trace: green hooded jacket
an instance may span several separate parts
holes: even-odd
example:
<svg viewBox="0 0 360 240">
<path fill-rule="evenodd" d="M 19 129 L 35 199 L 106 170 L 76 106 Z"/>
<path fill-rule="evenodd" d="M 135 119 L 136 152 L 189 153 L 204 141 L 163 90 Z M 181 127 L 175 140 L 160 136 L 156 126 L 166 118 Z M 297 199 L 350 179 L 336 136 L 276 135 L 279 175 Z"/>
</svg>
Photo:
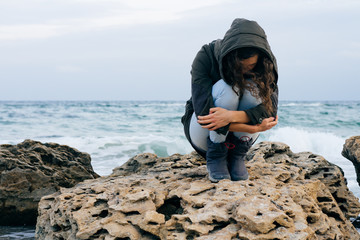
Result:
<svg viewBox="0 0 360 240">
<path fill-rule="evenodd" d="M 222 71 L 222 58 L 231 51 L 235 49 L 246 47 L 255 47 L 262 51 L 274 64 L 275 85 L 273 86 L 273 93 L 271 98 L 274 111 L 271 114 L 266 111 L 265 106 L 261 104 L 245 111 L 250 119 L 249 124 L 255 125 L 261 123 L 263 119 L 272 116 L 276 116 L 278 104 L 278 89 L 277 85 L 278 75 L 276 60 L 272 52 L 265 33 L 263 29 L 254 21 L 239 18 L 234 20 L 230 28 L 226 33 L 223 39 L 219 39 L 203 46 L 196 56 L 193 62 L 191 71 L 192 81 L 191 88 L 192 94 L 191 98 L 186 102 L 185 113 L 182 119 L 186 136 L 190 142 L 189 131 L 189 126 L 192 114 L 195 112 L 196 116 L 201 116 L 208 115 L 210 108 L 214 107 L 214 102 L 212 96 L 212 87 L 219 79 L 224 79 Z M 217 133 L 226 134 L 230 125 L 215 130 Z"/>
</svg>

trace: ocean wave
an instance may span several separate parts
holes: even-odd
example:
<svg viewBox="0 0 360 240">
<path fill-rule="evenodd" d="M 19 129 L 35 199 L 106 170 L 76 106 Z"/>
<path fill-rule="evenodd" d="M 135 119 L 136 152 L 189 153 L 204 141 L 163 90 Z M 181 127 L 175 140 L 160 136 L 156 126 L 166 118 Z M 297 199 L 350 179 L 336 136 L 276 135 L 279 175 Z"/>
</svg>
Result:
<svg viewBox="0 0 360 240">
<path fill-rule="evenodd" d="M 120 166 L 132 157 L 138 154 L 145 153 L 153 153 L 161 157 L 169 156 L 176 153 L 186 154 L 194 150 L 183 135 L 171 134 L 167 136 L 160 133 L 159 135 L 146 133 L 137 135 L 127 133 L 127 134 L 112 136 L 77 136 L 79 137 L 59 136 L 54 135 L 34 137 L 33 140 L 44 142 L 53 142 L 64 145 L 67 145 L 77 149 L 80 151 L 90 153 L 92 160 L 92 165 L 95 171 L 96 172 L 101 175 L 107 175 L 111 173 L 113 168 Z M 24 140 L 19 139 L 19 140 L 6 141 L 5 139 L 3 143 L 16 144 Z"/>
<path fill-rule="evenodd" d="M 280 128 L 276 128 L 270 131 L 269 141 L 279 141 L 284 142 L 290 146 L 294 152 L 307 151 L 311 151 L 320 153 L 333 154 L 339 153 L 338 149 L 340 145 L 340 149 L 344 143 L 346 139 L 338 136 L 330 132 L 320 131 L 312 129 L 313 130 L 291 127 L 284 127 Z"/>
<path fill-rule="evenodd" d="M 0 239 L 21 239 L 26 240 L 35 239 L 35 228 L 32 226 L 0 226 Z"/>
<path fill-rule="evenodd" d="M 124 163 L 130 158 L 137 154 L 147 152 L 155 153 L 159 156 L 167 156 L 176 153 L 184 154 L 194 151 L 184 136 L 180 119 L 183 114 L 185 102 L 176 101 L 75 101 L 69 102 L 0 102 L 0 122 L 1 136 L 0 143 L 17 144 L 27 138 L 44 142 L 54 142 L 70 146 L 90 154 L 92 158 L 92 164 L 96 172 L 101 175 L 107 175 L 112 172 L 112 169 Z M 289 145 L 294 152 L 307 151 L 322 155 L 330 161 L 338 165 L 350 162 L 342 158 L 341 149 L 346 139 L 351 135 L 359 135 L 360 115 L 358 110 L 359 102 L 342 102 L 316 101 L 312 102 L 300 101 L 280 101 L 279 112 L 279 124 L 273 129 L 262 134 L 259 140 L 280 141 Z M 350 166 L 341 166 L 353 170 Z M 9 117 L 8 113 L 16 113 Z"/>
<path fill-rule="evenodd" d="M 295 107 L 299 106 L 304 107 L 317 107 L 325 105 L 323 104 L 325 103 L 317 102 L 296 102 L 284 103 L 280 102 L 280 107 Z"/>
</svg>

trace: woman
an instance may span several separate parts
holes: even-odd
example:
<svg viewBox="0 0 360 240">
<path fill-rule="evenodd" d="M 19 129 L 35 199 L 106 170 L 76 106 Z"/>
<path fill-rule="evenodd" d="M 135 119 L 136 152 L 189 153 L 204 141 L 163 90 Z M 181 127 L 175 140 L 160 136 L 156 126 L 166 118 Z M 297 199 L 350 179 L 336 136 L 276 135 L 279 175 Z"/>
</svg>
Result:
<svg viewBox="0 0 360 240">
<path fill-rule="evenodd" d="M 269 46 L 265 32 L 256 22 L 243 19 L 235 19 L 223 39 L 216 40 L 203 46 L 193 61 L 191 73 L 192 77 L 192 97 L 187 101 L 185 114 L 182 118 L 186 137 L 197 152 L 206 158 L 209 178 L 213 183 L 223 179 L 230 179 L 234 181 L 244 180 L 248 178 L 248 174 L 244 161 L 246 153 L 257 138 L 259 133 L 270 129 L 277 124 L 277 116 L 278 92 L 277 81 L 278 77 L 276 60 Z"/>
</svg>

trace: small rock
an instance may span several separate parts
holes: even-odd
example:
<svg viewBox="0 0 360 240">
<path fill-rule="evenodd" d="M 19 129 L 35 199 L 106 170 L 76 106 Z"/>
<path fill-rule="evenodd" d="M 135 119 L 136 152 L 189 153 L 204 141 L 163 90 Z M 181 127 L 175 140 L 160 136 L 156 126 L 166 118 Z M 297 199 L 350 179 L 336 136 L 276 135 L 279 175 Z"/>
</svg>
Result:
<svg viewBox="0 0 360 240">
<path fill-rule="evenodd" d="M 355 168 L 357 177 L 357 181 L 360 187 L 360 136 L 353 136 L 345 141 L 345 143 L 343 147 L 342 154 L 345 158 L 349 159 L 353 164 Z"/>
</svg>

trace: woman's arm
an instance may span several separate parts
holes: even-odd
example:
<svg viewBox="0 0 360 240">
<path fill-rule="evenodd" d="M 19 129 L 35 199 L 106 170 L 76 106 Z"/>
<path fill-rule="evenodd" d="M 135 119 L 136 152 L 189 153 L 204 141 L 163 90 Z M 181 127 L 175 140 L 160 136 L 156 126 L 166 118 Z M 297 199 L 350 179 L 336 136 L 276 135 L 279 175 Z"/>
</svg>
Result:
<svg viewBox="0 0 360 240">
<path fill-rule="evenodd" d="M 203 128 L 206 128 L 210 130 L 215 130 L 230 123 L 239 123 L 241 124 L 248 123 L 250 120 L 245 111 L 230 111 L 220 107 L 210 108 L 210 112 L 208 115 L 204 116 L 198 116 L 198 123 L 203 125 Z"/>
<path fill-rule="evenodd" d="M 191 74 L 192 80 L 191 88 L 192 96 L 192 103 L 194 111 L 196 116 L 204 116 L 209 114 L 209 109 L 214 108 L 214 102 L 212 96 L 212 87 L 215 82 L 220 79 L 220 75 L 217 69 L 218 69 L 217 61 L 214 56 L 213 50 L 214 46 L 214 42 L 203 46 L 196 56 L 192 64 Z M 230 125 L 226 124 L 213 129 L 218 133 L 222 134 L 226 134 Z"/>
<path fill-rule="evenodd" d="M 276 84 L 274 87 L 274 90 L 270 98 L 271 100 L 273 110 L 271 113 L 267 112 L 266 108 L 265 107 L 262 103 L 253 108 L 252 108 L 245 110 L 246 113 L 250 120 L 248 123 L 253 125 L 258 124 L 260 124 L 263 119 L 270 117 L 274 117 L 277 115 L 278 105 L 278 88 Z"/>
<path fill-rule="evenodd" d="M 264 119 L 261 124 L 254 125 L 250 125 L 241 123 L 231 123 L 229 129 L 229 131 L 236 132 L 242 132 L 253 133 L 266 131 L 277 125 L 278 121 L 278 116 L 275 117 L 277 118 L 272 117 Z"/>
<path fill-rule="evenodd" d="M 257 125 L 261 124 L 263 120 L 267 118 L 274 117 L 277 115 L 278 101 L 278 92 L 277 87 L 271 96 L 271 100 L 273 108 L 273 112 L 269 114 L 266 110 L 264 105 L 260 104 L 253 108 L 247 110 L 241 111 L 231 111 L 218 107 L 210 108 L 209 114 L 204 116 L 198 116 L 198 123 L 203 125 L 204 124 L 203 128 L 206 128 L 210 130 L 215 130 L 224 126 L 226 126 L 231 123 L 246 123 L 250 125 Z"/>
<path fill-rule="evenodd" d="M 230 111 L 220 107 L 210 108 L 210 114 L 203 116 L 198 116 L 198 123 L 202 124 L 202 127 L 207 129 L 211 131 L 226 125 L 230 123 L 229 130 L 233 132 L 245 132 L 252 133 L 265 131 L 270 129 L 277 124 L 278 118 L 271 117 L 263 119 L 262 123 L 255 125 L 245 124 L 250 121 L 247 115 L 244 111 Z"/>
<path fill-rule="evenodd" d="M 244 132 L 253 134 L 254 133 L 258 132 L 258 126 L 254 125 L 243 124 L 237 123 L 232 123 L 231 125 L 230 123 L 229 131 L 234 132 Z"/>
</svg>

